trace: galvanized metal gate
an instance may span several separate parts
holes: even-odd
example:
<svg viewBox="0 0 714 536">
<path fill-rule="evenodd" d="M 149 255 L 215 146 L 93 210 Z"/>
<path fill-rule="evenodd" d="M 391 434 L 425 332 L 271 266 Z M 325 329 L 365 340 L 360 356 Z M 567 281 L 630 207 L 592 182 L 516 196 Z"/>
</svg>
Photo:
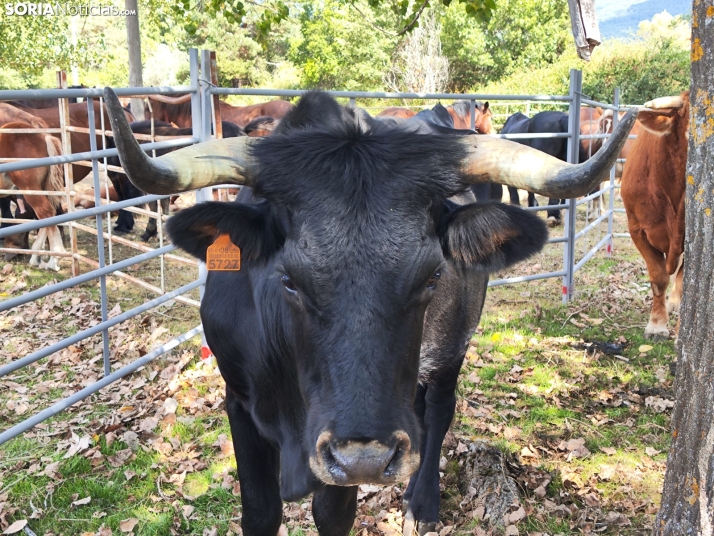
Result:
<svg viewBox="0 0 714 536">
<path fill-rule="evenodd" d="M 76 334 L 24 356 L 0 367 L 1 378 L 92 336 L 101 334 L 103 378 L 0 433 L 0 445 L 143 366 L 188 340 L 203 334 L 200 325 L 151 350 L 147 354 L 112 372 L 112 357 L 110 351 L 109 328 L 175 299 L 194 306 L 201 301 L 184 296 L 197 288 L 201 299 L 206 275 L 205 265 L 172 253 L 176 246 L 160 243 L 158 248 L 133 244 L 112 234 L 109 213 L 123 208 L 147 215 L 138 205 L 163 199 L 169 196 L 147 195 L 126 201 L 112 202 L 100 198 L 101 187 L 100 168 L 106 172 L 106 159 L 117 154 L 116 149 L 106 149 L 106 137 L 112 134 L 103 126 L 99 133 L 94 122 L 94 102 L 102 99 L 102 89 L 64 89 L 60 78 L 60 89 L 44 90 L 0 91 L 0 100 L 80 97 L 85 99 L 89 116 L 89 128 L 69 127 L 66 100 L 60 101 L 63 121 L 60 129 L 51 129 L 46 132 L 62 135 L 65 154 L 61 156 L 7 163 L 0 162 L 0 173 L 58 164 L 65 165 L 66 190 L 60 193 L 67 201 L 69 213 L 38 221 L 26 221 L 9 229 L 0 229 L 0 238 L 21 232 L 28 232 L 52 225 L 64 225 L 69 231 L 72 251 L 59 255 L 72 260 L 72 278 L 0 302 L 0 313 L 93 280 L 99 280 L 101 302 L 100 317 L 95 325 Z M 190 54 L 190 85 L 178 87 L 122 88 L 114 90 L 120 96 L 141 96 L 181 92 L 191 94 L 193 135 L 188 138 L 154 141 L 141 145 L 146 151 L 188 145 L 210 139 L 212 130 L 216 132 L 217 95 L 243 95 L 297 97 L 305 91 L 291 91 L 221 88 L 216 86 L 215 58 L 210 52 L 191 49 Z M 568 200 L 566 205 L 530 208 L 526 210 L 566 209 L 564 235 L 550 239 L 549 243 L 563 244 L 563 266 L 561 270 L 491 281 L 492 286 L 549 278 L 563 278 L 563 301 L 571 299 L 574 290 L 573 275 L 600 249 L 605 247 L 610 254 L 613 238 L 614 169 L 609 185 L 596 195 L 610 192 L 609 209 L 580 231 L 576 230 L 575 212 L 578 206 L 588 200 Z M 530 137 L 563 137 L 568 139 L 569 162 L 577 162 L 579 137 L 579 110 L 582 103 L 616 110 L 620 108 L 616 92 L 614 104 L 598 103 L 582 97 L 582 73 L 572 70 L 569 95 L 560 96 L 526 95 L 481 95 L 376 93 L 372 92 L 329 92 L 335 97 L 348 99 L 353 106 L 357 99 L 379 99 L 383 98 L 448 100 L 465 99 L 471 101 L 471 124 L 473 129 L 476 100 L 545 103 L 558 103 L 568 107 L 570 114 L 569 133 L 537 135 Z M 122 278 L 156 293 L 157 297 L 109 319 L 107 279 L 110 275 Z M 82 162 L 91 167 L 95 208 L 74 210 L 74 193 L 70 164 Z M 196 280 L 170 290 L 164 279 L 164 264 L 166 260 L 196 267 Z M 161 282 L 158 287 L 125 273 L 128 267 L 160 257 Z M 607 232 L 582 258 L 576 260 L 576 241 L 607 221 Z M 96 261 L 76 250 L 77 230 L 96 235 Z M 89 133 L 91 152 L 73 154 L 67 141 L 69 132 Z M 112 247 L 115 243 L 137 248 L 141 253 L 122 260 L 113 259 Z M 208 200 L 212 194 L 210 188 L 196 192 L 196 203 Z M 0 190 L 0 194 L 31 194 L 37 192 Z M 149 216 L 158 218 L 160 236 L 163 216 L 160 211 Z M 82 262 L 94 268 L 86 273 L 80 273 Z M 95 228 L 78 221 L 93 217 Z M 97 148 L 96 134 L 102 135 L 103 147 Z M 524 135 L 500 136 L 515 139 Z"/>
</svg>

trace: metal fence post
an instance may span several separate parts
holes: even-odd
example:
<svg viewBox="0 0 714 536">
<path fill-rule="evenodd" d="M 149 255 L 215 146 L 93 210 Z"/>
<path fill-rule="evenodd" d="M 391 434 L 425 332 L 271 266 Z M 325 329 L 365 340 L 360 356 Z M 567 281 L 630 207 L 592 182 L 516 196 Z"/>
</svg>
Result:
<svg viewBox="0 0 714 536">
<path fill-rule="evenodd" d="M 104 235 L 103 231 L 104 219 L 104 215 L 101 213 L 96 215 L 97 244 L 99 267 L 101 269 L 105 267 Z M 90 140 L 90 151 L 95 152 L 97 148 L 94 109 L 94 97 L 87 97 L 88 123 Z M 109 334 L 107 328 L 102 331 L 103 351 L 104 375 L 108 377 L 111 373 L 110 362 Z M 95 206 L 101 206 L 100 184 L 98 162 L 94 156 L 92 159 L 92 169 L 94 190 Z M 106 282 L 106 276 L 104 275 L 99 278 L 100 282 L 101 304 L 101 314 L 102 322 L 106 322 L 108 318 L 107 289 Z"/>
<path fill-rule="evenodd" d="M 475 130 L 475 107 L 476 109 L 475 103 L 475 99 L 470 99 L 469 104 L 470 102 L 470 128 L 471 130 Z"/>
<path fill-rule="evenodd" d="M 201 142 L 209 140 L 211 136 L 211 104 L 208 84 L 201 84 L 201 79 L 211 81 L 211 62 L 210 51 L 201 51 L 200 76 L 199 75 L 198 49 L 190 49 L 190 60 L 191 86 L 196 87 L 197 91 L 192 97 L 191 101 L 192 109 L 192 122 L 193 134 Z M 212 192 L 212 188 L 203 188 L 196 191 L 196 202 L 201 203 L 209 200 Z M 201 357 L 206 360 L 211 354 L 204 332 L 201 332 Z M 206 280 L 207 270 L 205 263 L 199 262 L 199 278 Z M 203 301 L 205 290 L 205 284 L 199 287 L 199 300 Z"/>
<path fill-rule="evenodd" d="M 613 238 L 614 214 L 615 186 L 615 179 L 618 163 L 616 162 L 614 167 L 610 170 L 610 185 L 609 206 L 608 231 L 609 241 L 607 245 L 607 255 L 611 256 L 614 242 Z M 615 108 L 613 112 L 613 132 L 619 121 L 620 91 L 617 86 L 614 90 L 614 95 L 613 104 Z"/>
<path fill-rule="evenodd" d="M 580 111 L 582 88 L 582 71 L 571 68 L 570 75 L 570 91 L 568 139 L 567 146 L 569 163 L 579 163 L 579 145 Z M 577 199 L 568 199 L 567 204 L 567 215 L 565 221 L 565 234 L 566 240 L 564 250 L 564 269 L 565 273 L 562 291 L 564 304 L 571 299 L 574 290 L 575 236 Z"/>
</svg>

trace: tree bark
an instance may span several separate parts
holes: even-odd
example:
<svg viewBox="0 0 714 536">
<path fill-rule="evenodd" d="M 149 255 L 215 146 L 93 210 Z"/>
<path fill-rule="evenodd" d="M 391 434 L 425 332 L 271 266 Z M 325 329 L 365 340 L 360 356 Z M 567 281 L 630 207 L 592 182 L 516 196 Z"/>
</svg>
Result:
<svg viewBox="0 0 714 536">
<path fill-rule="evenodd" d="M 129 11 L 134 11 L 137 15 L 126 15 L 126 22 L 127 37 L 129 60 L 129 87 L 143 87 L 142 72 L 141 45 L 139 23 L 138 0 L 125 0 L 125 9 Z M 144 104 L 143 99 L 137 98 L 131 99 L 131 111 L 137 121 L 144 120 Z"/>
<path fill-rule="evenodd" d="M 714 232 L 714 96 L 714 0 L 693 0 L 690 135 L 688 146 L 683 300 L 681 310 L 674 412 L 672 419 L 672 443 L 669 453 L 661 506 L 655 523 L 654 534 L 664 536 L 700 535 L 714 536 Z"/>
</svg>

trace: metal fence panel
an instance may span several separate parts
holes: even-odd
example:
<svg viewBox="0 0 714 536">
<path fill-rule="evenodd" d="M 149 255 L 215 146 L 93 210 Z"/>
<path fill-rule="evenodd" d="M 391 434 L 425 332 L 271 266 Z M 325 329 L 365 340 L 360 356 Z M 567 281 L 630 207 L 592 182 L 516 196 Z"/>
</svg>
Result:
<svg viewBox="0 0 714 536">
<path fill-rule="evenodd" d="M 111 371 L 111 350 L 109 329 L 127 320 L 196 289 L 202 299 L 206 273 L 205 265 L 186 259 L 185 263 L 198 266 L 197 279 L 167 292 L 164 283 L 164 257 L 176 247 L 159 242 L 159 248 L 137 247 L 143 253 L 115 262 L 112 256 L 112 244 L 129 242 L 112 234 L 109 212 L 121 209 L 131 209 L 143 214 L 150 214 L 135 207 L 143 203 L 159 201 L 170 196 L 145 195 L 134 199 L 103 204 L 101 197 L 100 159 L 103 171 L 107 170 L 107 158 L 118 155 L 116 149 L 106 149 L 106 128 L 102 106 L 101 128 L 102 148 L 97 146 L 94 99 L 102 100 L 102 89 L 52 89 L 44 90 L 0 91 L 0 100 L 86 97 L 89 129 L 83 129 L 90 137 L 90 151 L 39 159 L 0 163 L 0 173 L 18 171 L 42 166 L 61 165 L 70 173 L 70 164 L 81 162 L 91 163 L 95 208 L 76 210 L 72 206 L 69 213 L 42 220 L 17 224 L 10 229 L 0 229 L 0 238 L 53 225 L 69 226 L 72 231 L 92 231 L 96 235 L 98 260 L 83 259 L 75 250 L 63 255 L 73 262 L 73 277 L 1 302 L 0 313 L 96 279 L 100 281 L 100 309 L 101 321 L 87 329 L 35 351 L 0 368 L 0 378 L 38 361 L 91 336 L 102 334 L 103 378 L 7 430 L 0 434 L 1 444 L 139 368 L 194 336 L 203 335 L 201 326 L 193 328 L 116 371 Z M 211 139 L 212 118 L 215 133 L 221 130 L 215 123 L 216 95 L 237 95 L 295 97 L 303 95 L 305 91 L 232 88 L 215 88 L 215 55 L 193 49 L 189 51 L 191 85 L 178 87 L 120 88 L 115 90 L 119 96 L 161 94 L 178 92 L 191 94 L 192 137 L 141 144 L 144 151 L 183 146 Z M 490 281 L 491 286 L 563 277 L 563 300 L 571 299 L 573 291 L 573 276 L 604 244 L 611 248 L 612 238 L 621 234 L 612 232 L 614 181 L 614 170 L 608 186 L 600 192 L 610 192 L 609 210 L 579 232 L 575 228 L 575 213 L 579 202 L 569 199 L 567 204 L 525 208 L 531 210 L 566 209 L 567 217 L 564 236 L 550 238 L 549 243 L 564 243 L 563 269 Z M 614 104 L 599 103 L 582 97 L 582 74 L 574 69 L 571 73 L 570 94 L 565 96 L 532 95 L 436 94 L 332 91 L 334 97 L 350 99 L 350 105 L 356 105 L 356 99 L 393 99 L 470 100 L 470 126 L 475 126 L 475 100 L 495 100 L 511 102 L 559 103 L 570 108 L 570 120 L 568 133 L 529 135 L 499 135 L 509 139 L 536 138 L 564 138 L 568 140 L 570 162 L 577 162 L 580 126 L 578 113 L 581 103 L 617 110 L 619 106 L 619 92 L 615 93 Z M 161 287 L 147 286 L 161 295 L 109 319 L 107 275 L 128 276 L 121 271 L 134 265 L 157 257 L 161 259 Z M 608 233 L 576 263 L 575 242 L 608 219 Z M 95 269 L 80 275 L 74 268 L 82 260 L 89 262 Z M 196 192 L 197 203 L 211 199 L 213 187 Z M 57 195 L 66 195 L 68 204 L 73 205 L 72 186 L 68 181 L 67 190 Z M 81 218 L 94 218 L 96 229 L 77 223 Z M 83 130 L 65 125 L 59 130 L 66 139 L 69 133 Z M 158 225 L 161 234 L 162 212 L 158 208 Z M 67 114 L 66 100 L 61 100 L 63 113 Z M 109 259 L 105 258 L 105 240 L 108 247 Z M 208 351 L 203 339 L 203 352 Z"/>
</svg>

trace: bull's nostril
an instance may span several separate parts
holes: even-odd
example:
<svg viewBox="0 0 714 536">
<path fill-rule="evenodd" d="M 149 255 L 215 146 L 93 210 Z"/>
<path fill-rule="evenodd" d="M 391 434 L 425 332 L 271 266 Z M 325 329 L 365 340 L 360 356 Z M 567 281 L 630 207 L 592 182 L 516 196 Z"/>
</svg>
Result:
<svg viewBox="0 0 714 536">
<path fill-rule="evenodd" d="M 342 478 L 346 477 L 345 471 L 334 455 L 332 445 L 329 443 L 324 443 L 322 450 L 322 457 L 326 467 L 329 472 L 333 477 L 338 478 Z"/>
</svg>

